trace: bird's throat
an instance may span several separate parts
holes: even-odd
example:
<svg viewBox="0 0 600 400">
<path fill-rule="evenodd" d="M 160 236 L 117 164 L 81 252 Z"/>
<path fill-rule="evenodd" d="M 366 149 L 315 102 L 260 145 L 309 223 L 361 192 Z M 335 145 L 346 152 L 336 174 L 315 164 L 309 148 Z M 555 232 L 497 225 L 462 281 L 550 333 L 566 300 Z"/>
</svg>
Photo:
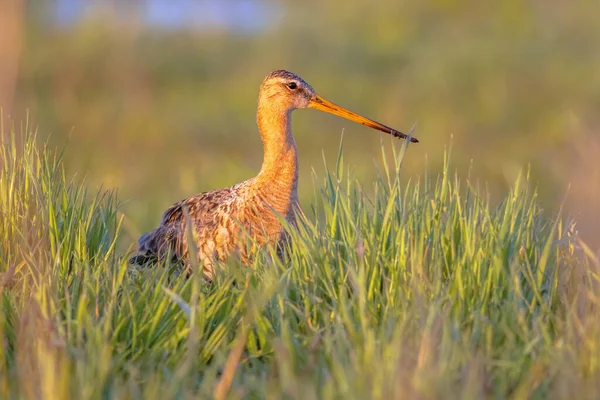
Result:
<svg viewBox="0 0 600 400">
<path fill-rule="evenodd" d="M 276 112 L 272 110 L 266 110 L 259 108 L 257 120 L 263 143 L 264 151 L 263 165 L 260 172 L 256 178 L 256 182 L 263 192 L 265 198 L 275 210 L 283 215 L 287 215 L 297 201 L 298 169 L 298 158 L 296 144 L 291 131 L 291 112 Z"/>
</svg>

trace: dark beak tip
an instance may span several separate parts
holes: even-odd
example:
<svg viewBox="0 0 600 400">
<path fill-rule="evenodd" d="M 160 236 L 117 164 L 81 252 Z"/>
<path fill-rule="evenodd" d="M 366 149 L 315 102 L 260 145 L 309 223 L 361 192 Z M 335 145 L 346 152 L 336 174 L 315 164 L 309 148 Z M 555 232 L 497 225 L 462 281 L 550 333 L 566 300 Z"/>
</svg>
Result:
<svg viewBox="0 0 600 400">
<path fill-rule="evenodd" d="M 410 140 L 412 143 L 419 143 L 419 140 L 417 138 L 411 137 Z"/>
</svg>

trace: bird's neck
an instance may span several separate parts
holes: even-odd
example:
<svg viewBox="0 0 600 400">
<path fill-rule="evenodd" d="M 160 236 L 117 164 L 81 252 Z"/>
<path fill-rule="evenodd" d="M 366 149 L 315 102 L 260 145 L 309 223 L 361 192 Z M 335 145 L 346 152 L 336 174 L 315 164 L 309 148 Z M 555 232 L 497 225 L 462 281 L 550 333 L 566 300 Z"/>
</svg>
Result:
<svg viewBox="0 0 600 400">
<path fill-rule="evenodd" d="M 291 211 L 290 207 L 297 201 L 298 167 L 297 147 L 291 129 L 291 111 L 274 110 L 269 108 L 259 106 L 257 117 L 257 123 L 261 134 L 264 150 L 264 157 L 261 170 L 256 178 L 256 182 L 262 189 L 270 204 L 279 213 L 286 215 Z"/>
</svg>

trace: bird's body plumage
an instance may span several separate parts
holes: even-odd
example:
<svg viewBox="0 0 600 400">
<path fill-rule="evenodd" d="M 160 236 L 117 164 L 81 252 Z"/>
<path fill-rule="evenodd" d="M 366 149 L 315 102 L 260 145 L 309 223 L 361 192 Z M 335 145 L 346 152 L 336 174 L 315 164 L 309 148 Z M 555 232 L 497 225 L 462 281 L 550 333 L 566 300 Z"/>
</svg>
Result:
<svg viewBox="0 0 600 400">
<path fill-rule="evenodd" d="M 251 236 L 255 244 L 263 245 L 269 242 L 279 242 L 283 239 L 284 232 L 278 216 L 285 218 L 292 224 L 296 223 L 293 207 L 291 198 L 297 198 L 297 194 L 273 187 L 259 189 L 256 178 L 229 187 L 202 193 L 176 203 L 165 211 L 158 227 L 153 231 L 142 236 L 139 240 L 138 261 L 148 256 L 150 260 L 160 259 L 170 253 L 174 261 L 187 260 L 190 255 L 189 238 L 193 238 L 198 257 L 206 275 L 210 277 L 214 272 L 214 261 L 223 260 L 232 252 L 237 251 L 244 261 L 248 257 L 245 233 Z M 278 201 L 283 205 L 275 209 L 270 205 Z M 187 229 L 187 220 L 191 229 Z"/>
<path fill-rule="evenodd" d="M 386 126 L 356 115 L 319 97 L 307 83 L 295 74 L 279 69 L 268 75 L 261 85 L 258 102 L 257 121 L 264 148 L 263 166 L 257 176 L 233 186 L 202 193 L 176 203 L 165 211 L 159 225 L 155 230 L 140 237 L 137 255 L 131 258 L 130 263 L 139 264 L 164 258 L 169 253 L 175 261 L 182 261 L 189 266 L 190 248 L 188 240 L 193 239 L 199 260 L 207 277 L 211 277 L 214 272 L 215 261 L 224 259 L 234 251 L 245 260 L 249 257 L 247 245 L 250 237 L 255 245 L 261 246 L 269 243 L 280 244 L 286 237 L 280 218 L 285 218 L 291 225 L 295 225 L 297 213 L 301 211 L 298 201 L 298 161 L 297 148 L 291 129 L 291 112 L 298 108 L 314 108 L 333 113 L 399 137 L 407 136 Z"/>
</svg>

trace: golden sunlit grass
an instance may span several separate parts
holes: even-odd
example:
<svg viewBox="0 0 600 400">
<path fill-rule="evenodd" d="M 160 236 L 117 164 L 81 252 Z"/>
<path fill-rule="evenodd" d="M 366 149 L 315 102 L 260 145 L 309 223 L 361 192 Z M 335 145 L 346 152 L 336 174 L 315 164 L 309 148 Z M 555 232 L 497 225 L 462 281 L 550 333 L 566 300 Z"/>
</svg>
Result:
<svg viewBox="0 0 600 400">
<path fill-rule="evenodd" d="M 0 322 L 0 398 L 211 398 L 370 398 L 573 398 L 597 398 L 600 390 L 600 289 L 598 285 L 599 261 L 573 233 L 571 224 L 550 217 L 541 208 L 526 175 L 519 178 L 498 206 L 488 203 L 486 195 L 446 169 L 439 177 L 408 182 L 400 177 L 401 152 L 390 162 L 398 168 L 382 169 L 369 197 L 347 171 L 341 155 L 334 170 L 315 180 L 315 221 L 305 220 L 293 234 L 288 260 L 280 262 L 268 249 L 259 254 L 251 270 L 231 261 L 209 286 L 198 273 L 186 280 L 170 276 L 166 268 L 129 271 L 114 246 L 120 235 L 117 201 L 112 193 L 89 194 L 80 183 L 65 176 L 60 153 L 40 144 L 28 131 L 21 144 L 14 143 L 15 133 L 5 135 L 0 148 Z"/>
</svg>

